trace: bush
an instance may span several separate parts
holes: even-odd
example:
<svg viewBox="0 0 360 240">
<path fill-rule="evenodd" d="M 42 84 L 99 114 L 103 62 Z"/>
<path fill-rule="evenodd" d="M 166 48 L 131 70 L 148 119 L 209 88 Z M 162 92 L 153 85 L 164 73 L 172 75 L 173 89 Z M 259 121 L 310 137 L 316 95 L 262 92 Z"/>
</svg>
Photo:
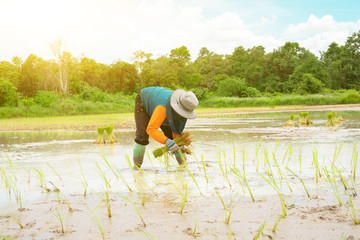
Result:
<svg viewBox="0 0 360 240">
<path fill-rule="evenodd" d="M 191 91 L 195 94 L 198 99 L 198 100 L 202 100 L 207 98 L 209 93 L 209 90 L 206 88 L 193 88 L 189 90 Z"/>
<path fill-rule="evenodd" d="M 48 107 L 53 103 L 54 103 L 60 98 L 57 94 L 53 92 L 43 91 L 38 91 L 33 99 L 35 103 L 43 107 Z"/>
<path fill-rule="evenodd" d="M 360 103 L 360 93 L 358 91 L 354 90 L 348 90 L 345 94 L 341 99 L 341 103 L 345 104 L 356 103 Z"/>
<path fill-rule="evenodd" d="M 85 85 L 84 87 L 83 85 L 81 92 L 77 95 L 83 100 L 85 100 L 95 102 L 103 102 L 105 101 L 106 93 L 101 91 L 99 88 L 87 85 Z"/>
<path fill-rule="evenodd" d="M 17 106 L 17 100 L 18 98 L 17 89 L 9 80 L 2 78 L 0 78 L 0 106 Z"/>
<path fill-rule="evenodd" d="M 303 94 L 309 94 L 307 93 L 313 94 L 321 92 L 321 91 L 325 86 L 320 80 L 316 78 L 311 74 L 303 74 L 302 78 L 301 76 L 301 81 L 297 83 L 296 90 L 298 93 Z"/>
</svg>

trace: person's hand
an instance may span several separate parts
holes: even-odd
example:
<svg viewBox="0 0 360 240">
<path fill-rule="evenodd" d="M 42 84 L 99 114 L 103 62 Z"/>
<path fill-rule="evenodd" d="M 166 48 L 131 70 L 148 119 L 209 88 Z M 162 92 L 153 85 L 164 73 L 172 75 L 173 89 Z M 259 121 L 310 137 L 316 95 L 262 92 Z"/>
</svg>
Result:
<svg viewBox="0 0 360 240">
<path fill-rule="evenodd" d="M 167 139 L 165 143 L 171 153 L 172 153 L 176 152 L 179 148 L 179 147 L 173 140 L 169 139 Z"/>
</svg>

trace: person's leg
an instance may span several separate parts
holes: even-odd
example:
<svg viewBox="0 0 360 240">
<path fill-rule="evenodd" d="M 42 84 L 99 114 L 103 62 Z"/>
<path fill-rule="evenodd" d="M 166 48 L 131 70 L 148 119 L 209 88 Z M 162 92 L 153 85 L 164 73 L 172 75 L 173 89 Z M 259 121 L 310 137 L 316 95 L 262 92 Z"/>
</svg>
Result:
<svg viewBox="0 0 360 240">
<path fill-rule="evenodd" d="M 174 155 L 179 165 L 183 165 L 184 164 L 186 159 L 185 157 L 186 156 L 181 153 L 181 149 L 180 149 L 174 153 Z M 170 127 L 171 126 L 161 126 L 161 130 L 165 133 L 163 134 L 170 139 L 173 139 L 172 131 Z"/>
<path fill-rule="evenodd" d="M 146 130 L 148 123 L 150 119 L 149 115 L 146 112 L 141 100 L 140 94 L 139 93 L 135 100 L 135 107 L 134 114 L 136 126 L 136 136 L 134 140 L 135 142 L 133 152 L 134 169 L 140 168 L 143 162 L 143 158 L 145 153 L 146 145 L 150 144 L 149 143 L 149 136 L 146 132 Z"/>
</svg>

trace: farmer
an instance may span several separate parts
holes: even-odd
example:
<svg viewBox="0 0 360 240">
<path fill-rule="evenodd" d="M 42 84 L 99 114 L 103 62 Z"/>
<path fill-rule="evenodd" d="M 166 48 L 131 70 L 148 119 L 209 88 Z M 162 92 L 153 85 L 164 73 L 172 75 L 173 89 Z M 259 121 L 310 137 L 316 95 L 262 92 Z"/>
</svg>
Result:
<svg viewBox="0 0 360 240">
<path fill-rule="evenodd" d="M 196 118 L 196 114 L 195 109 L 198 104 L 198 100 L 193 92 L 180 89 L 173 91 L 165 88 L 157 87 L 148 87 L 143 89 L 142 89 L 135 99 L 135 108 L 134 112 L 136 125 L 136 132 L 135 143 L 133 153 L 134 168 L 140 168 L 142 164 L 146 146 L 149 144 L 149 135 L 155 140 L 162 144 L 166 144 L 170 152 L 174 154 L 177 160 L 180 165 L 184 163 L 178 145 L 172 140 L 183 132 L 187 119 L 192 119 Z M 160 127 L 163 133 L 159 131 Z"/>
</svg>

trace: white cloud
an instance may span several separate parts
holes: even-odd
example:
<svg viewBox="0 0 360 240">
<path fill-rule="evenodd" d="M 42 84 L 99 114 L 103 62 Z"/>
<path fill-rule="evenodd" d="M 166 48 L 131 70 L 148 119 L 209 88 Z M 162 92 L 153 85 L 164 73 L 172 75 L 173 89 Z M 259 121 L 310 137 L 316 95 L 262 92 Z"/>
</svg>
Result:
<svg viewBox="0 0 360 240">
<path fill-rule="evenodd" d="M 333 42 L 335 42 L 341 45 L 345 43 L 346 39 L 354 32 L 358 31 L 360 28 L 360 20 L 356 22 L 336 22 L 331 15 L 326 15 L 321 18 L 318 18 L 314 15 L 310 15 L 306 23 L 300 23 L 296 25 L 290 24 L 287 28 L 284 34 L 283 38 L 293 41 L 297 41 L 301 46 L 306 48 L 310 50 L 315 54 L 319 55 L 319 51 L 325 51 L 329 45 Z"/>
<path fill-rule="evenodd" d="M 0 60 L 9 60 L 14 56 L 25 58 L 31 53 L 47 59 L 53 57 L 48 43 L 55 41 L 57 36 L 61 36 L 66 44 L 66 50 L 77 56 L 83 53 L 99 62 L 108 63 L 118 59 L 129 61 L 134 52 L 140 49 L 153 54 L 157 57 L 163 54 L 168 54 L 172 49 L 185 45 L 190 50 L 192 57 L 196 58 L 199 51 L 203 46 L 218 54 L 231 54 L 236 47 L 241 46 L 248 48 L 262 44 L 268 52 L 284 44 L 285 41 L 297 41 L 302 46 L 314 52 L 325 49 L 333 41 L 343 43 L 348 35 L 360 28 L 360 21 L 356 23 L 338 23 L 330 15 L 319 19 L 311 14 L 307 22 L 289 26 L 281 37 L 272 35 L 260 34 L 255 34 L 255 24 L 250 25 L 243 19 L 239 13 L 227 11 L 212 17 L 205 17 L 202 6 L 192 5 L 183 6 L 180 1 L 172 0 L 76 0 L 56 0 L 52 1 L 44 0 L 0 0 Z M 276 28 L 277 16 L 270 14 L 258 19 L 260 25 L 268 24 L 269 28 Z"/>
</svg>

